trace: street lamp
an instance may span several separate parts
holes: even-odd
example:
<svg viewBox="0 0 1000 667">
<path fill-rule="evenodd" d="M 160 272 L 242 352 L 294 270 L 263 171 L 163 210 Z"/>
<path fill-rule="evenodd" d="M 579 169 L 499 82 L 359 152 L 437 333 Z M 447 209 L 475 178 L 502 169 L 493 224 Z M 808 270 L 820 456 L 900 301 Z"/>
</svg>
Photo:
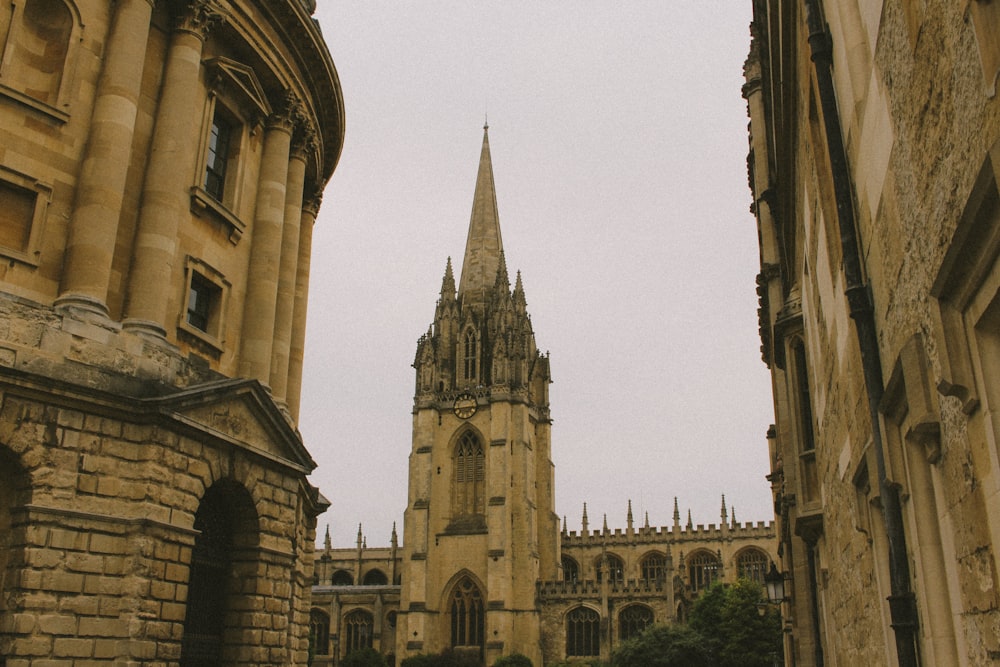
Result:
<svg viewBox="0 0 1000 667">
<path fill-rule="evenodd" d="M 770 569 L 764 576 L 764 581 L 767 594 L 769 601 L 774 604 L 779 604 L 785 600 L 784 581 L 784 577 L 782 573 L 778 571 L 772 560 Z"/>
</svg>

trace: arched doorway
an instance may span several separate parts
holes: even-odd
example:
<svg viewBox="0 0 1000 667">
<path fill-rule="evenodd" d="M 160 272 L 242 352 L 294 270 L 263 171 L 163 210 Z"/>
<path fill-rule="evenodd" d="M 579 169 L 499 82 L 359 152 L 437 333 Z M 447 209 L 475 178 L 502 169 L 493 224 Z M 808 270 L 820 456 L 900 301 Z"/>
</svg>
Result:
<svg viewBox="0 0 1000 667">
<path fill-rule="evenodd" d="M 194 529 L 200 532 L 195 540 L 190 569 L 187 605 L 180 663 L 181 667 L 214 667 L 227 661 L 228 649 L 238 649 L 235 633 L 243 624 L 240 617 L 241 611 L 252 607 L 241 603 L 245 580 L 253 578 L 258 540 L 258 518 L 252 499 L 244 487 L 232 480 L 222 480 L 210 487 L 203 498 L 195 515 Z"/>
</svg>

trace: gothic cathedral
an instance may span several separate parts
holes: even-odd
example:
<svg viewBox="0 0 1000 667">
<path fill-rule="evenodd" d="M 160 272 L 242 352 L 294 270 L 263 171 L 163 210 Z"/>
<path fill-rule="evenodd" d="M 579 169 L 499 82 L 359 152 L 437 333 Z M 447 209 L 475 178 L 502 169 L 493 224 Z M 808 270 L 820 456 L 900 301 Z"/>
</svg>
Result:
<svg viewBox="0 0 1000 667">
<path fill-rule="evenodd" d="M 446 266 L 432 326 L 418 341 L 413 367 L 416 372 L 408 493 L 402 546 L 393 530 L 390 547 L 369 548 L 359 525 L 356 547 L 334 549 L 328 535 L 316 561 L 311 612 L 312 665 L 331 666 L 356 649 L 375 648 L 393 661 L 417 654 L 436 654 L 446 650 L 472 654 L 487 666 L 506 654 L 523 653 L 538 667 L 566 661 L 606 660 L 614 646 L 652 624 L 683 621 L 691 599 L 715 580 L 732 581 L 741 576 L 760 579 L 777 556 L 772 523 L 738 524 L 723 502 L 720 525 L 682 525 L 675 500 L 672 527 L 635 526 L 629 503 L 626 529 L 590 530 L 585 505 L 580 533 L 560 526 L 555 501 L 548 386 L 551 381 L 549 358 L 537 350 L 520 273 L 511 287 L 502 244 L 487 127 L 484 132 L 466 247 L 457 288 L 450 258 Z"/>
</svg>

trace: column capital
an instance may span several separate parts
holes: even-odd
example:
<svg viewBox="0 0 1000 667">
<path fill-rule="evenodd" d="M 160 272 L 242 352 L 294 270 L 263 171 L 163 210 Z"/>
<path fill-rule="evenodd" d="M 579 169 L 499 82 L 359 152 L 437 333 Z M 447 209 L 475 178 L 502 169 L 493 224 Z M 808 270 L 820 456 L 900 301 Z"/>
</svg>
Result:
<svg viewBox="0 0 1000 667">
<path fill-rule="evenodd" d="M 227 12 L 223 9 L 213 0 L 190 0 L 181 4 L 177 11 L 174 28 L 175 32 L 189 32 L 203 41 L 207 38 L 208 33 L 215 25 L 224 21 L 227 17 Z"/>
<path fill-rule="evenodd" d="M 282 95 L 280 102 L 276 105 L 275 110 L 266 120 L 265 126 L 267 130 L 282 130 L 287 132 L 291 135 L 295 130 L 303 113 L 301 103 L 297 95 L 292 90 L 285 90 Z"/>
<path fill-rule="evenodd" d="M 308 214 L 315 218 L 318 214 L 322 201 L 323 194 L 321 189 L 317 188 L 314 192 L 308 194 L 304 197 L 302 206 L 303 212 Z"/>
<path fill-rule="evenodd" d="M 315 154 L 318 149 L 318 137 L 310 121 L 307 120 L 303 123 L 299 123 L 294 131 L 291 150 L 293 158 L 307 160 L 309 156 Z"/>
</svg>

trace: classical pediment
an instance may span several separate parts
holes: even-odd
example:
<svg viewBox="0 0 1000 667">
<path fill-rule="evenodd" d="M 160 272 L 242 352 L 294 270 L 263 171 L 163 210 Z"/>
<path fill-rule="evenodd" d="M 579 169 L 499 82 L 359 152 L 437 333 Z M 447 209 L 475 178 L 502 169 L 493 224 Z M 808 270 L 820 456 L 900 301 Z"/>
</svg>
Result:
<svg viewBox="0 0 1000 667">
<path fill-rule="evenodd" d="M 147 400 L 155 405 L 160 415 L 173 421 L 194 437 L 221 440 L 267 458 L 309 473 L 316 466 L 297 433 L 260 384 L 252 379 L 225 380 L 198 385 L 167 396 Z"/>
</svg>

